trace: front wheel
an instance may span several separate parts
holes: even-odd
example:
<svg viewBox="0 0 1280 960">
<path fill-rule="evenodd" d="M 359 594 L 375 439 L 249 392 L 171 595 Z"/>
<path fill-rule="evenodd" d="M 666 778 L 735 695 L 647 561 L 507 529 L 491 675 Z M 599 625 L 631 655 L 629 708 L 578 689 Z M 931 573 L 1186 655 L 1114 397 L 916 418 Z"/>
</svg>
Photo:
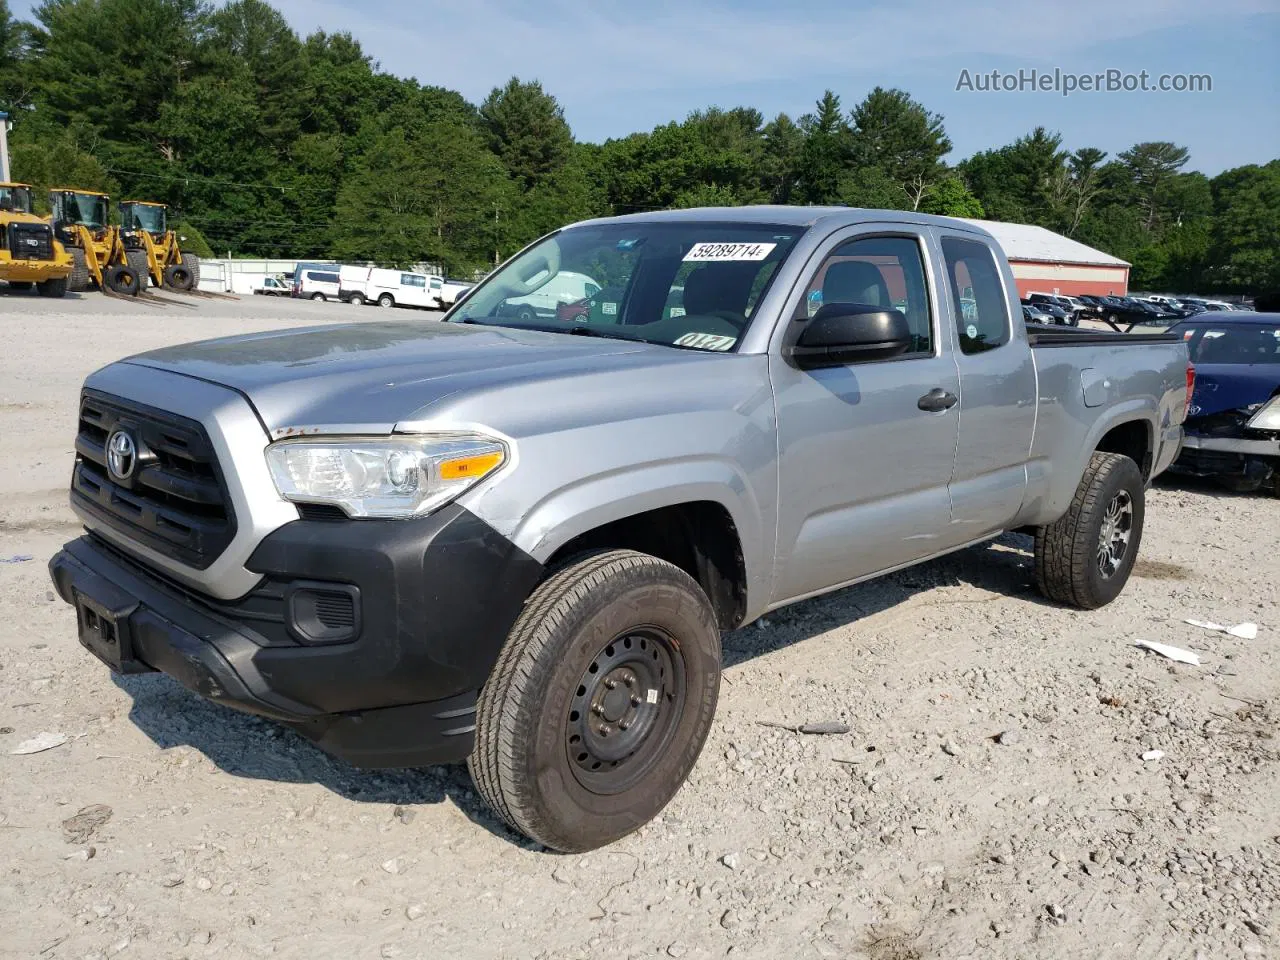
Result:
<svg viewBox="0 0 1280 960">
<path fill-rule="evenodd" d="M 702 750 L 714 715 L 720 680 L 720 633 L 706 593 L 683 570 L 652 556 L 622 549 L 596 553 L 557 571 L 535 590 L 516 623 L 478 700 L 475 748 L 467 763 L 480 795 L 508 825 L 546 846 L 564 852 L 580 852 L 606 845 L 640 828 L 664 808 L 685 780 Z"/>
<path fill-rule="evenodd" d="M 106 272 L 107 287 L 116 293 L 127 296 L 136 296 L 140 290 L 140 276 L 128 264 L 117 264 L 108 268 Z"/>
<path fill-rule="evenodd" d="M 1038 529 L 1035 538 L 1035 565 L 1038 588 L 1048 599 L 1082 609 L 1097 609 L 1118 597 L 1131 573 L 1140 546 L 1145 514 L 1144 483 L 1141 471 L 1132 459 L 1121 454 L 1094 452 L 1066 513 L 1053 523 Z"/>
<path fill-rule="evenodd" d="M 186 292 L 191 290 L 195 287 L 196 279 L 191 267 L 185 263 L 171 264 L 164 269 L 163 275 L 166 287 L 177 291 Z"/>
<path fill-rule="evenodd" d="M 327 299 L 323 293 L 316 292 L 311 295 L 310 298 L 313 301 L 324 301 Z"/>
<path fill-rule="evenodd" d="M 52 279 L 37 283 L 37 291 L 40 296 L 54 298 L 61 298 L 65 296 L 68 286 L 68 278 L 60 278 L 56 279 Z"/>
</svg>

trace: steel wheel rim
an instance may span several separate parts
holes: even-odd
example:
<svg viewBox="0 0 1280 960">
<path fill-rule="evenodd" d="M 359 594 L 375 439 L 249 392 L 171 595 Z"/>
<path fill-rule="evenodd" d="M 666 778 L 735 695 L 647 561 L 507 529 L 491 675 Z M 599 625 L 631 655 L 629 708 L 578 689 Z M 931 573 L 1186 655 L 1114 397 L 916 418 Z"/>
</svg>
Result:
<svg viewBox="0 0 1280 960">
<path fill-rule="evenodd" d="M 1117 493 L 1110 502 L 1104 515 L 1099 536 L 1097 552 L 1097 562 L 1099 571 L 1104 579 L 1109 579 L 1117 572 L 1127 556 L 1133 528 L 1133 501 L 1129 491 L 1122 490 Z"/>
<path fill-rule="evenodd" d="M 587 667 L 571 697 L 565 719 L 564 740 L 569 767 L 578 783 L 593 794 L 610 795 L 624 792 L 645 778 L 661 759 L 679 723 L 687 694 L 687 677 L 678 642 L 664 630 L 651 626 L 627 629 L 603 647 Z"/>
</svg>

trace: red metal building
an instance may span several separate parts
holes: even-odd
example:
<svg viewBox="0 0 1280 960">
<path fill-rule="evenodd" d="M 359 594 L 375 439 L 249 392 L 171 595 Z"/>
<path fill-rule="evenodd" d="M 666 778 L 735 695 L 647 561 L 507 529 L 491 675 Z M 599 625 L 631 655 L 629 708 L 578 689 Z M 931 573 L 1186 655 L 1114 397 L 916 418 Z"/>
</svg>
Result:
<svg viewBox="0 0 1280 960">
<path fill-rule="evenodd" d="M 1130 268 L 1129 263 L 1042 227 L 1004 222 L 971 219 L 968 221 L 988 230 L 1002 246 L 1011 265 L 1020 297 L 1025 297 L 1031 292 L 1065 294 L 1126 295 Z"/>
</svg>

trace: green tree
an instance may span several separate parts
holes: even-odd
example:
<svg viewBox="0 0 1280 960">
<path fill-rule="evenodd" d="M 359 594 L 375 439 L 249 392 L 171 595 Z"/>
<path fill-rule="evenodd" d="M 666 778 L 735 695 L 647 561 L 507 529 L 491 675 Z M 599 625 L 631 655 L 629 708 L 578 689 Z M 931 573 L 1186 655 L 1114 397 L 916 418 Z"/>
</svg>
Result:
<svg viewBox="0 0 1280 960">
<path fill-rule="evenodd" d="M 794 198 L 801 203 L 834 203 L 840 195 L 842 181 L 846 178 L 852 150 L 850 129 L 845 119 L 839 97 L 828 89 L 817 102 L 815 112 L 802 117 L 799 124 L 804 135 L 804 143 L 800 152 Z"/>
<path fill-rule="evenodd" d="M 12 17 L 7 0 L 0 0 L 0 111 L 15 113 L 30 104 L 36 85 L 29 53 L 33 39 L 30 25 Z"/>
<path fill-rule="evenodd" d="M 1212 230 L 1212 281 L 1222 290 L 1255 292 L 1280 288 L 1280 160 L 1273 160 L 1264 166 L 1248 165 L 1226 171 L 1214 178 L 1211 185 L 1215 208 Z"/>
<path fill-rule="evenodd" d="M 1167 204 L 1166 194 L 1180 169 L 1186 164 L 1189 158 L 1189 151 L 1170 142 L 1143 142 L 1118 155 L 1120 160 L 1128 171 L 1144 214 L 1144 226 L 1148 232 L 1154 231 L 1160 223 Z"/>
<path fill-rule="evenodd" d="M 917 209 L 932 184 L 945 174 L 942 158 L 952 149 L 952 143 L 946 135 L 942 117 L 927 110 L 902 90 L 877 87 L 850 112 L 852 162 L 857 165 L 878 168 L 899 185 L 909 198 L 912 209 Z"/>
<path fill-rule="evenodd" d="M 1052 226 L 1055 218 L 1051 197 L 1053 185 L 1060 180 L 1067 155 L 1061 150 L 1061 136 L 1038 126 L 1029 134 L 1004 147 L 980 152 L 959 164 L 959 171 L 990 217 L 996 219 Z"/>
<path fill-rule="evenodd" d="M 480 124 L 494 153 L 501 159 L 511 177 L 528 190 L 557 171 L 566 163 L 573 148 L 573 136 L 562 109 L 553 96 L 546 93 L 538 81 L 524 82 L 513 76 L 503 88 L 494 88 L 479 110 Z"/>
<path fill-rule="evenodd" d="M 960 177 L 954 174 L 948 174 L 930 184 L 922 198 L 919 207 L 921 211 L 932 214 L 957 217 L 983 218 L 985 214 L 982 204 L 971 192 Z"/>
<path fill-rule="evenodd" d="M 764 127 L 760 134 L 763 141 L 759 166 L 760 186 L 771 202 L 783 204 L 790 203 L 796 191 L 805 139 L 804 131 L 785 113 L 781 113 Z"/>
</svg>

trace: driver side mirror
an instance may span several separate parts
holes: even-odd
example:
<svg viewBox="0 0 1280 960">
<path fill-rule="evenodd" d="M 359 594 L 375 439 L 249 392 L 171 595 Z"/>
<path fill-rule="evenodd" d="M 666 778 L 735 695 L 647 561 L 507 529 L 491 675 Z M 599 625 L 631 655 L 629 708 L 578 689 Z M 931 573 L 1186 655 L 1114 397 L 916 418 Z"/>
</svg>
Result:
<svg viewBox="0 0 1280 960">
<path fill-rule="evenodd" d="M 905 317 L 895 309 L 870 304 L 833 302 L 823 305 L 807 324 L 796 343 L 783 352 L 799 369 L 810 369 L 889 359 L 907 352 L 911 347 L 913 338 Z"/>
</svg>

